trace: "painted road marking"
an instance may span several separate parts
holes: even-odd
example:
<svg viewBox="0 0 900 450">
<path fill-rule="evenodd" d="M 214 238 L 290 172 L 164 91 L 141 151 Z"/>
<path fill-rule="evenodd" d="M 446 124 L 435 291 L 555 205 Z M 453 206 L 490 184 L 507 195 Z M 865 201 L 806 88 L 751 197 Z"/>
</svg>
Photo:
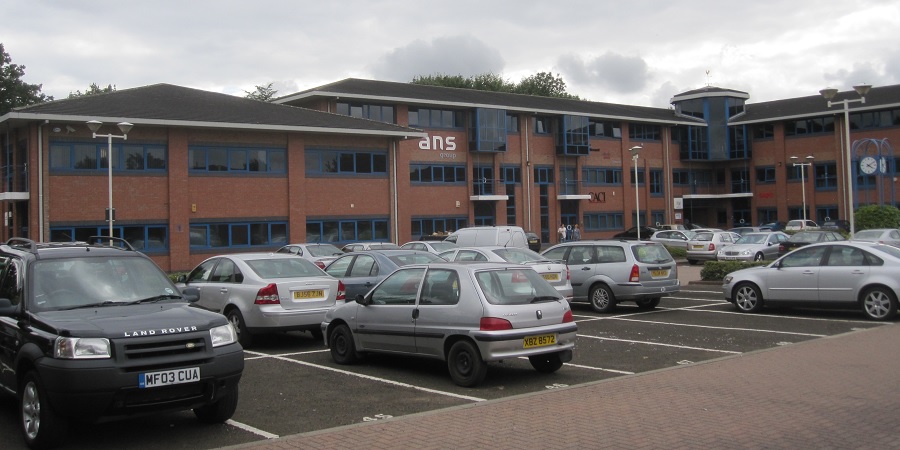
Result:
<svg viewBox="0 0 900 450">
<path fill-rule="evenodd" d="M 711 352 L 733 354 L 742 354 L 742 352 L 714 349 L 686 346 L 645 341 L 628 340 L 624 339 L 607 338 L 596 336 L 578 334 L 579 337 L 608 341 L 642 344 L 658 346 L 678 348 L 683 349 L 704 351 Z"/>
<path fill-rule="evenodd" d="M 274 439 L 279 437 L 278 435 L 267 432 L 243 423 L 237 422 L 233 420 L 229 419 L 225 423 L 241 429 L 263 437 L 267 439 Z"/>
</svg>

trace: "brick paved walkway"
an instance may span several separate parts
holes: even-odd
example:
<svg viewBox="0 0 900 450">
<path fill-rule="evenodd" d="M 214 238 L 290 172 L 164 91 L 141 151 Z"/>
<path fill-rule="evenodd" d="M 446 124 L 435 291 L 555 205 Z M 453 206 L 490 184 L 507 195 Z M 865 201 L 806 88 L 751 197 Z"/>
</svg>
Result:
<svg viewBox="0 0 900 450">
<path fill-rule="evenodd" d="M 895 322 L 880 327 L 679 367 L 627 376 L 566 388 L 297 435 L 234 447 L 266 449 L 454 449 L 483 448 L 537 449 L 554 448 L 591 449 L 614 448 L 756 448 L 877 449 L 900 448 L 900 326 Z"/>
</svg>

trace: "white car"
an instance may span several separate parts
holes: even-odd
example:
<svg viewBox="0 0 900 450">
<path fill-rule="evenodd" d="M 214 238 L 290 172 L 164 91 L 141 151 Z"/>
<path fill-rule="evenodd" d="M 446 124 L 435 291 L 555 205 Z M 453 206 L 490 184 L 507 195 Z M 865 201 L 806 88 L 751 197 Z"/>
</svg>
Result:
<svg viewBox="0 0 900 450">
<path fill-rule="evenodd" d="M 401 245 L 401 249 L 424 251 L 436 254 L 459 247 L 455 243 L 446 241 L 412 241 Z"/>
<path fill-rule="evenodd" d="M 657 242 L 667 246 L 686 249 L 690 240 L 691 240 L 696 233 L 692 231 L 682 230 L 662 230 L 656 232 L 650 237 L 650 241 Z"/>
<path fill-rule="evenodd" d="M 864 241 L 873 242 L 900 247 L 900 230 L 893 228 L 884 228 L 880 229 L 869 229 L 856 232 L 852 240 L 855 241 Z"/>
<path fill-rule="evenodd" d="M 486 262 L 505 262 L 521 264 L 529 266 L 542 275 L 567 301 L 571 302 L 573 297 L 573 287 L 571 283 L 568 267 L 563 261 L 549 259 L 531 250 L 514 247 L 488 246 L 490 247 L 462 247 L 443 252 L 438 255 L 448 261 L 459 262 L 475 261 Z"/>
<path fill-rule="evenodd" d="M 817 223 L 811 220 L 791 220 L 786 223 L 785 230 L 786 231 L 815 230 L 819 228 Z"/>
<path fill-rule="evenodd" d="M 341 281 L 327 274 L 312 262 L 289 254 L 261 253 L 245 253 L 211 257 L 198 265 L 178 285 L 179 289 L 194 288 L 199 289 L 199 298 L 193 305 L 225 315 L 234 326 L 242 346 L 246 348 L 252 346 L 254 333 L 295 330 L 308 330 L 316 339 L 322 339 L 320 325 L 329 309 L 345 302 L 345 290 Z"/>
</svg>

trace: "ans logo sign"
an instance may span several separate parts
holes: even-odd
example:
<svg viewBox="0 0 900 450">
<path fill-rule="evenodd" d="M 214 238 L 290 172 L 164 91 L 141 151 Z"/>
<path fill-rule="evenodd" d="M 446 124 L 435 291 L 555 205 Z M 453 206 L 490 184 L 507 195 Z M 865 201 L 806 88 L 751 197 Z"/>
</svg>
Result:
<svg viewBox="0 0 900 450">
<path fill-rule="evenodd" d="M 455 137 L 451 136 L 447 137 L 439 136 L 428 136 L 420 140 L 418 145 L 421 150 L 437 150 L 441 152 L 439 157 L 444 158 L 454 159 L 458 156 L 453 153 L 446 153 L 455 151 L 457 147 L 455 140 Z"/>
</svg>

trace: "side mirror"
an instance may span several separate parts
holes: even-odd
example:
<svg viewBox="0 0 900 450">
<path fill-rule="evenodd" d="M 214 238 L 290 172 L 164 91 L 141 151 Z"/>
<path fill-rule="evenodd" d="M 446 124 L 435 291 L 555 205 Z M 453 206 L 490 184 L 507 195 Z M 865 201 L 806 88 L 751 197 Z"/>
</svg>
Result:
<svg viewBox="0 0 900 450">
<path fill-rule="evenodd" d="M 356 297 L 356 303 L 357 303 L 364 306 L 370 305 L 372 301 L 362 294 L 358 294 Z"/>
<path fill-rule="evenodd" d="M 176 278 L 176 282 L 179 283 L 185 283 L 187 280 L 187 275 L 185 274 L 181 274 Z"/>
<path fill-rule="evenodd" d="M 200 293 L 199 288 L 193 287 L 187 287 L 182 289 L 181 293 L 185 300 L 191 303 L 195 302 L 199 300 L 199 295 Z"/>
</svg>

